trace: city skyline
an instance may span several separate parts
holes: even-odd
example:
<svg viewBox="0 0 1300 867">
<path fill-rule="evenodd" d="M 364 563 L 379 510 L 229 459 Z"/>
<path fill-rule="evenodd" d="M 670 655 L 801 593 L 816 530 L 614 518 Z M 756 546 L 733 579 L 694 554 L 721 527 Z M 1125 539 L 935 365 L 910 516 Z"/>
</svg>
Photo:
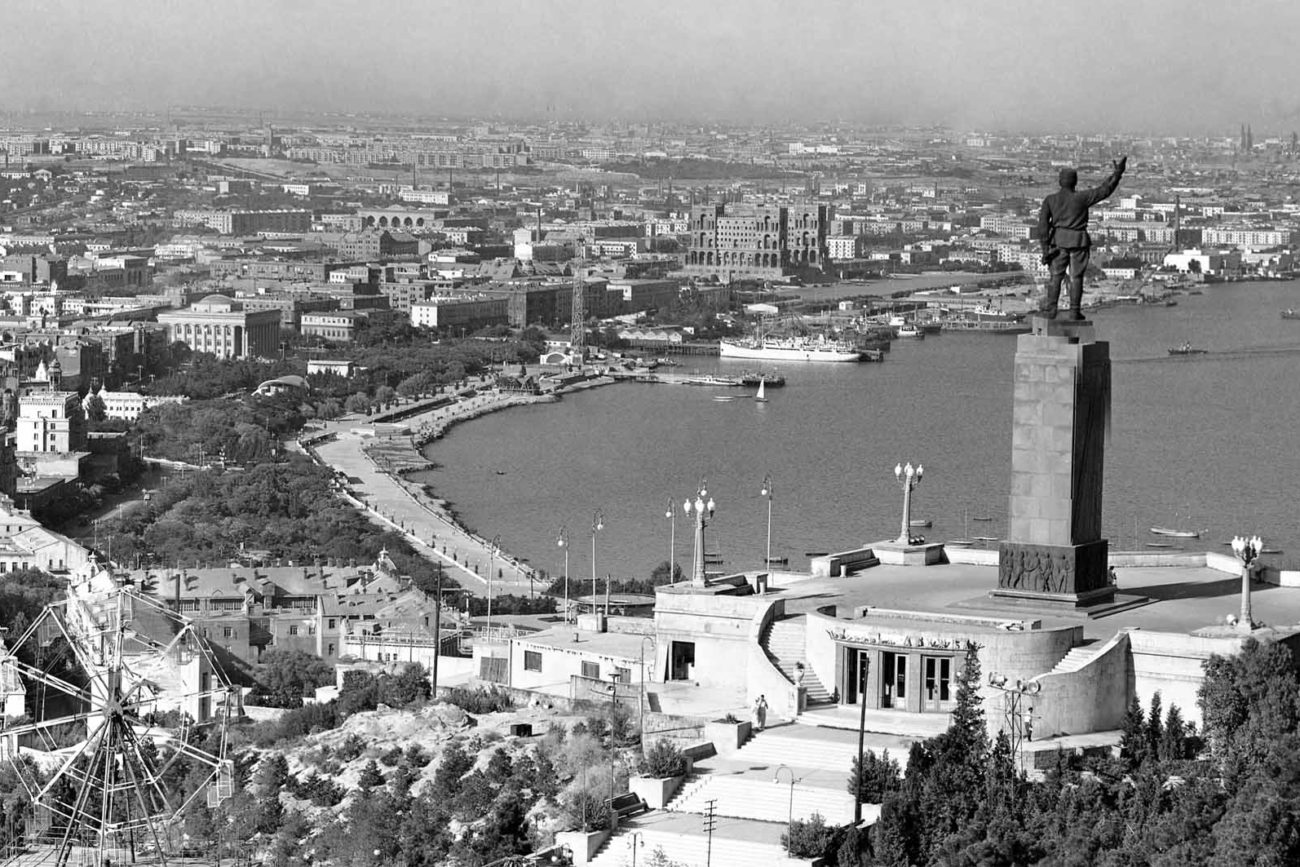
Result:
<svg viewBox="0 0 1300 867">
<path fill-rule="evenodd" d="M 721 0 L 702 15 L 698 6 L 673 0 L 652 6 L 572 0 L 546 5 L 504 0 L 465 6 L 397 1 L 382 5 L 231 2 L 213 8 L 153 0 L 96 4 L 23 0 L 7 16 L 12 41 L 26 48 L 0 59 L 0 111 L 162 110 L 175 105 L 226 105 L 266 111 L 398 112 L 428 115 L 760 123 L 835 121 L 848 123 L 946 125 L 975 129 L 1073 132 L 1100 129 L 1163 134 L 1228 134 L 1246 122 L 1260 134 L 1284 135 L 1300 124 L 1300 105 L 1285 90 L 1288 55 L 1281 35 L 1300 22 L 1300 9 L 1272 1 L 1195 10 L 1163 0 L 1133 8 L 1112 0 L 1091 5 L 1085 22 L 1067 22 L 1026 1 L 976 7 L 924 2 L 893 9 L 866 3 L 824 3 L 801 15 L 786 3 Z M 71 23 L 50 35 L 51 22 Z"/>
</svg>

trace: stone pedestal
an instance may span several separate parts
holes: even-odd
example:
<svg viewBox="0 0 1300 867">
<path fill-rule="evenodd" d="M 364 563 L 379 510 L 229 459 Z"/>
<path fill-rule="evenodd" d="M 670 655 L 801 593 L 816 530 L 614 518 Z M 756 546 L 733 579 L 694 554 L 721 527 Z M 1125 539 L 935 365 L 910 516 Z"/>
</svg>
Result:
<svg viewBox="0 0 1300 867">
<path fill-rule="evenodd" d="M 873 544 L 871 548 L 880 563 L 891 565 L 922 566 L 940 564 L 943 560 L 943 543 L 929 543 L 903 544 L 896 541 L 887 541 Z"/>
<path fill-rule="evenodd" d="M 1078 608 L 1110 602 L 1115 594 L 1107 579 L 1108 542 L 1101 538 L 1103 468 L 1110 409 L 1110 364 L 1108 343 L 1096 341 L 1091 321 L 1057 321 L 1035 316 L 1031 333 L 1019 337 L 1015 362 L 1012 476 L 1007 540 L 1000 545 L 998 589 L 992 595 Z"/>
</svg>

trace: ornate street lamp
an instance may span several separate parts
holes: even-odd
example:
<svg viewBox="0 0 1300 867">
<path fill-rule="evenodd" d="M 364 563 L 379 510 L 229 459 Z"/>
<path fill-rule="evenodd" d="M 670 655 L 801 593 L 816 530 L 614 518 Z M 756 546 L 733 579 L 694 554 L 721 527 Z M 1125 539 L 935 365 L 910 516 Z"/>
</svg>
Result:
<svg viewBox="0 0 1300 867">
<path fill-rule="evenodd" d="M 1262 539 L 1257 535 L 1249 538 L 1234 537 L 1231 544 L 1234 554 L 1242 564 L 1241 605 L 1238 626 L 1241 630 L 1249 632 L 1254 628 L 1251 601 L 1251 573 L 1253 565 L 1263 548 Z"/>
<path fill-rule="evenodd" d="M 692 578 L 692 584 L 698 587 L 703 587 L 707 585 L 705 569 L 705 529 L 708 519 L 713 517 L 715 510 L 715 502 L 708 494 L 706 481 L 702 479 L 694 500 L 687 499 L 683 505 L 683 512 L 688 516 L 695 512 L 695 527 Z"/>
<path fill-rule="evenodd" d="M 597 551 L 596 544 L 597 534 L 604 528 L 603 519 L 603 512 L 599 509 L 594 512 L 591 529 L 592 547 L 592 598 L 593 612 L 597 611 Z"/>
<path fill-rule="evenodd" d="M 668 576 L 668 583 L 673 583 L 675 572 L 675 504 L 673 499 L 671 496 L 667 498 L 665 513 L 665 518 L 669 520 L 670 524 L 670 552 Z"/>
<path fill-rule="evenodd" d="M 770 569 L 771 563 L 771 538 L 772 516 L 773 483 L 770 474 L 764 476 L 762 488 L 759 494 L 767 499 L 767 535 L 766 550 L 764 564 L 764 571 Z"/>
<path fill-rule="evenodd" d="M 564 619 L 567 624 L 569 620 L 569 552 L 567 530 L 563 524 L 557 533 L 557 546 L 563 549 L 564 553 Z"/>
<path fill-rule="evenodd" d="M 895 475 L 902 488 L 904 494 L 901 530 L 897 543 L 906 546 L 912 544 L 911 529 L 911 493 L 921 481 L 923 473 L 923 466 L 919 464 L 914 468 L 909 461 L 905 466 L 900 464 L 895 466 Z"/>
<path fill-rule="evenodd" d="M 492 631 L 492 612 L 493 590 L 493 573 L 495 557 L 499 550 L 499 535 L 495 535 L 491 541 L 489 547 L 489 567 L 487 577 L 487 588 L 488 592 L 487 611 L 487 632 L 488 640 L 491 641 Z"/>
</svg>

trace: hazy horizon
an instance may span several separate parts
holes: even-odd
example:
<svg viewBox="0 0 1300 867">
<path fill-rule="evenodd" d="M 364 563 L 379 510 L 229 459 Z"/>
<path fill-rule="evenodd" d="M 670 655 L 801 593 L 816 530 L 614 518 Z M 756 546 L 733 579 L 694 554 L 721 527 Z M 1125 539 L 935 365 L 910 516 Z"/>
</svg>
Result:
<svg viewBox="0 0 1300 867">
<path fill-rule="evenodd" d="M 1072 16 L 1062 7 L 1022 0 L 971 4 L 920 0 L 904 5 L 829 0 L 800 7 L 768 0 L 663 1 L 654 5 L 606 0 L 482 0 L 474 4 L 397 0 L 381 3 L 232 0 L 204 5 L 162 0 L 15 0 L 5 17 L 9 49 L 0 58 L 0 111 L 162 110 L 177 105 L 220 105 L 267 111 L 385 112 L 466 117 L 536 117 L 771 124 L 794 122 L 943 125 L 964 129 L 1155 134 L 1234 134 L 1240 124 L 1251 123 L 1257 139 L 1300 129 L 1300 99 L 1290 93 L 1289 33 L 1300 23 L 1300 5 L 1277 0 L 1191 4 L 1160 0 L 1135 4 L 1103 0 Z"/>
</svg>

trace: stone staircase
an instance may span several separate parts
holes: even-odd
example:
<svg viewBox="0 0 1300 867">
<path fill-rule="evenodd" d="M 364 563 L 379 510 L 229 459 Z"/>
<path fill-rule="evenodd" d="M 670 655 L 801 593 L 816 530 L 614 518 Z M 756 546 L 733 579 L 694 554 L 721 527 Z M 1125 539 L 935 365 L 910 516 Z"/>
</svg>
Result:
<svg viewBox="0 0 1300 867">
<path fill-rule="evenodd" d="M 831 703 L 831 695 L 807 663 L 805 648 L 806 616 L 799 615 L 774 621 L 767 631 L 763 646 L 765 653 L 791 682 L 795 682 L 795 663 L 802 663 L 805 667 L 803 685 L 806 689 L 809 705 Z"/>
<path fill-rule="evenodd" d="M 648 822 L 637 821 L 615 832 L 590 863 L 592 867 L 629 867 L 633 864 L 644 864 L 659 848 L 670 861 L 688 867 L 754 867 L 760 865 L 775 867 L 809 867 L 811 861 L 787 858 L 779 838 L 786 826 L 760 822 L 742 822 L 719 819 L 711 844 L 703 828 L 703 819 L 698 816 L 691 816 L 693 828 L 682 825 L 661 829 Z"/>
<path fill-rule="evenodd" d="M 699 786 L 669 804 L 668 809 L 683 812 L 702 814 L 708 809 L 708 800 L 714 800 L 716 815 L 784 823 L 791 817 L 805 820 L 818 812 L 828 824 L 837 825 L 851 822 L 854 810 L 853 800 L 847 789 L 848 772 L 844 776 L 845 785 L 838 790 L 824 787 L 801 784 L 797 776 L 792 792 L 789 775 L 782 773 L 779 779 L 768 773 L 760 777 L 713 774 L 703 777 Z"/>
<path fill-rule="evenodd" d="M 736 762 L 742 762 L 752 766 L 768 766 L 774 769 L 783 763 L 800 769 L 820 770 L 843 774 L 846 782 L 857 754 L 858 732 L 848 730 L 800 726 L 796 724 L 767 730 L 756 735 L 729 758 Z M 864 747 L 878 755 L 888 750 L 890 757 L 905 768 L 912 741 L 905 737 L 866 731 L 864 738 Z"/>
<path fill-rule="evenodd" d="M 1094 642 L 1075 646 L 1056 664 L 1051 673 L 1065 673 L 1078 671 L 1092 661 L 1105 645 L 1105 642 L 1095 641 Z"/>
</svg>

